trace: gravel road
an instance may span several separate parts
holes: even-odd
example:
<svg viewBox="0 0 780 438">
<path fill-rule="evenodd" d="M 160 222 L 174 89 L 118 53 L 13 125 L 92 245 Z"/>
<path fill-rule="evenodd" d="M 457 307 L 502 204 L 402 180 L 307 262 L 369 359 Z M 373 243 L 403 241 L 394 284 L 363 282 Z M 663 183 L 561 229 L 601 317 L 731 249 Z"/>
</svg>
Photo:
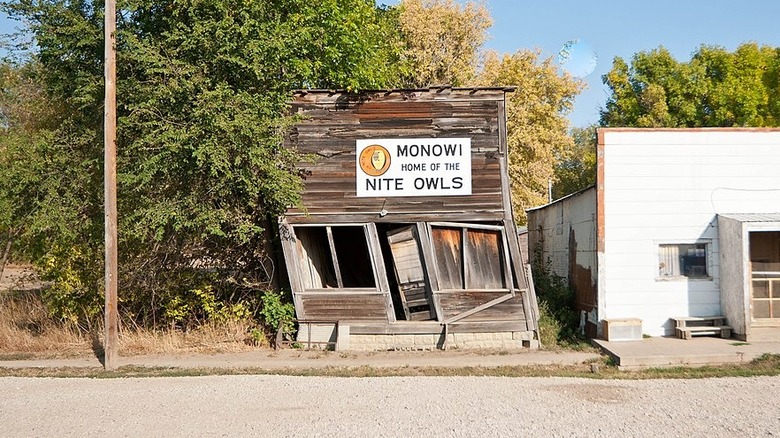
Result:
<svg viewBox="0 0 780 438">
<path fill-rule="evenodd" d="M 354 378 L 268 376 L 210 376 L 204 377 L 102 379 L 0 378 L 0 434 L 4 437 L 124 436 L 139 437 L 179 436 L 198 437 L 231 436 L 276 437 L 513 437 L 517 436 L 730 437 L 780 436 L 780 377 L 734 378 L 694 380 L 610 381 L 562 378 L 428 377 Z"/>
</svg>

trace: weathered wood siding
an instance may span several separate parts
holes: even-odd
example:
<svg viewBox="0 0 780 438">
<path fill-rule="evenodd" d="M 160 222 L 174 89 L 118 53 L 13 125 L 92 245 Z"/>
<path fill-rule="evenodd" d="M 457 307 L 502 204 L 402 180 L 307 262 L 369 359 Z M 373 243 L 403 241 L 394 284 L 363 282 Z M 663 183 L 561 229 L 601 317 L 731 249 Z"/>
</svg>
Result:
<svg viewBox="0 0 780 438">
<path fill-rule="evenodd" d="M 343 293 L 337 294 L 312 294 L 300 293 L 300 298 L 303 315 L 299 315 L 299 319 L 308 320 L 334 321 L 339 320 L 368 321 L 387 321 L 386 302 L 384 295 L 380 294 Z"/>
<path fill-rule="evenodd" d="M 486 90 L 442 89 L 383 92 L 363 94 L 360 99 L 341 93 L 312 92 L 295 94 L 292 104 L 293 112 L 305 118 L 293 128 L 286 145 L 316 158 L 314 163 L 303 162 L 298 165 L 307 172 L 303 202 L 306 211 L 291 208 L 285 215 L 291 223 L 312 221 L 325 222 L 336 220 L 387 222 L 435 220 L 443 215 L 452 220 L 500 221 L 506 217 L 502 197 L 501 160 L 506 160 L 499 136 L 499 124 L 503 123 L 504 89 Z M 355 177 L 356 139 L 397 138 L 467 137 L 471 139 L 472 181 L 472 194 L 468 196 L 414 197 L 356 197 Z M 380 217 L 378 213 L 384 209 L 388 215 Z"/>
<path fill-rule="evenodd" d="M 451 318 L 468 311 L 478 306 L 507 295 L 507 292 L 463 291 L 465 292 L 447 293 L 438 294 L 441 304 L 444 320 Z M 505 321 L 519 319 L 525 319 L 522 299 L 519 294 L 505 301 L 497 304 L 475 313 L 460 320 L 460 322 L 495 321 Z"/>
<path fill-rule="evenodd" d="M 442 323 L 480 329 L 480 323 L 509 330 L 536 330 L 535 319 L 512 216 L 507 167 L 505 113 L 505 88 L 455 89 L 446 87 L 421 90 L 397 90 L 352 94 L 319 90 L 296 92 L 291 110 L 302 118 L 289 133 L 285 146 L 314 159 L 297 164 L 306 176 L 301 209 L 291 207 L 285 215 L 281 232 L 298 318 L 306 320 L 362 321 L 385 330 L 394 325 L 396 314 L 412 325 L 427 318 Z M 359 140 L 400 139 L 469 139 L 471 194 L 448 196 L 391 196 L 357 197 L 356 148 Z M 364 225 L 369 248 L 363 252 L 360 245 L 338 245 L 345 239 L 363 239 L 352 228 Z M 350 269 L 374 275 L 375 281 L 348 281 Z M 357 259 L 371 259 L 373 271 L 367 266 L 356 269 Z M 403 307 L 403 314 L 394 311 L 393 298 Z M 378 236 L 376 224 L 383 222 L 383 233 Z M 394 276 L 391 290 L 387 275 Z"/>
</svg>

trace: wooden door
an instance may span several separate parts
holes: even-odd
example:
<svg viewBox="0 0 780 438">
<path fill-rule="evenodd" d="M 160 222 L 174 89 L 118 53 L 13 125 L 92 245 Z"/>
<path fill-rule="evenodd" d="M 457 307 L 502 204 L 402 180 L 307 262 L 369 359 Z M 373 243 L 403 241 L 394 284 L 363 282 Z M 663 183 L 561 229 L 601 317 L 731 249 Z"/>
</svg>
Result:
<svg viewBox="0 0 780 438">
<path fill-rule="evenodd" d="M 418 236 L 414 226 L 410 226 L 388 232 L 387 236 L 393 259 L 393 265 L 405 316 L 407 320 L 426 320 L 435 319 L 435 312 L 431 303 L 431 291 L 426 281 Z"/>
</svg>

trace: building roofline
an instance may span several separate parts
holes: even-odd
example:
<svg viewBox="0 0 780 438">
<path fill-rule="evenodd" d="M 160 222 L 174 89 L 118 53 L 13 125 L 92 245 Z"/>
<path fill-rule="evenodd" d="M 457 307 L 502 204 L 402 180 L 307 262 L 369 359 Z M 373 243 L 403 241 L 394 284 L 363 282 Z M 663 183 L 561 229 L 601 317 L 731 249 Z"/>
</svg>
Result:
<svg viewBox="0 0 780 438">
<path fill-rule="evenodd" d="M 597 188 L 595 184 L 594 184 L 587 187 L 557 199 L 549 203 L 539 206 L 531 208 L 524 210 L 527 212 L 539 210 L 553 205 L 568 199 L 579 195 L 589 190 Z"/>
<path fill-rule="evenodd" d="M 345 89 L 299 89 L 293 90 L 293 95 L 320 94 L 372 94 L 381 93 L 385 94 L 417 92 L 433 92 L 440 93 L 446 90 L 478 92 L 483 91 L 493 91 L 514 92 L 517 88 L 513 86 L 477 87 L 453 87 L 445 85 L 439 85 L 423 88 L 402 88 L 380 89 L 370 89 L 353 91 Z"/>
<path fill-rule="evenodd" d="M 780 132 L 780 127 L 702 127 L 690 128 L 686 127 L 676 128 L 645 128 L 623 127 L 598 127 L 596 131 L 600 133 L 615 132 Z"/>
</svg>

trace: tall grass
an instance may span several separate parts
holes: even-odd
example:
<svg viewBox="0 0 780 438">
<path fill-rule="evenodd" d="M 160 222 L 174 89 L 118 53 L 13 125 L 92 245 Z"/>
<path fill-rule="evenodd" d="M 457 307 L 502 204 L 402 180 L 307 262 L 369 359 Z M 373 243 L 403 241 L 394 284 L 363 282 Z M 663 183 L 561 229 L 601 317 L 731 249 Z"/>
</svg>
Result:
<svg viewBox="0 0 780 438">
<path fill-rule="evenodd" d="M 101 354 L 102 327 L 96 327 L 88 331 L 71 324 L 51 318 L 42 298 L 40 290 L 0 291 L 0 357 L 71 357 Z M 187 331 L 175 329 L 155 330 L 124 324 L 120 327 L 119 342 L 119 354 L 128 356 L 152 354 L 240 352 L 267 346 L 262 339 L 249 335 L 257 325 L 250 319 L 220 323 L 208 323 Z"/>
<path fill-rule="evenodd" d="M 555 274 L 552 270 L 549 261 L 545 263 L 540 262 L 540 255 L 536 253 L 533 274 L 534 285 L 537 296 L 539 309 L 539 323 L 540 341 L 545 349 L 565 348 L 570 349 L 580 349 L 588 347 L 584 337 L 579 331 L 579 314 L 575 307 L 575 293 L 564 278 Z"/>
<path fill-rule="evenodd" d="M 39 290 L 24 290 L 20 291 L 0 291 L 0 353 L 33 353 L 45 356 L 74 356 L 88 354 L 92 351 L 91 339 L 88 334 L 70 325 L 52 320 L 49 316 L 46 308 L 41 299 Z"/>
</svg>

